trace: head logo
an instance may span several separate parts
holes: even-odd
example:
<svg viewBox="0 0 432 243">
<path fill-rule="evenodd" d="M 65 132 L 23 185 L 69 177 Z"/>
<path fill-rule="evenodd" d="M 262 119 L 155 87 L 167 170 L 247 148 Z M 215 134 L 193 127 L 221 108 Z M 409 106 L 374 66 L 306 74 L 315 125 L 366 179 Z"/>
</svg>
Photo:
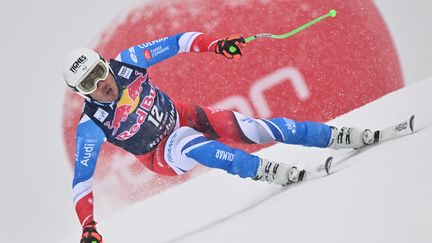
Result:
<svg viewBox="0 0 432 243">
<path fill-rule="evenodd" d="M 73 73 L 76 73 L 79 67 L 88 60 L 86 56 L 83 55 L 77 59 L 72 65 L 70 69 Z"/>
</svg>

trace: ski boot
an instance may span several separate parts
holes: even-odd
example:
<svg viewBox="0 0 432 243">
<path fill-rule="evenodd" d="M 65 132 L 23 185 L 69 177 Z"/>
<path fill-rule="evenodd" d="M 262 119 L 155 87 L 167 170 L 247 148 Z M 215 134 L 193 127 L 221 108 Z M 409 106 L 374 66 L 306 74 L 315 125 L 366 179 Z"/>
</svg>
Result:
<svg viewBox="0 0 432 243">
<path fill-rule="evenodd" d="M 255 180 L 266 181 L 270 183 L 273 183 L 284 186 L 297 182 L 302 181 L 305 174 L 305 171 L 297 168 L 297 167 L 271 161 L 264 159 L 260 159 L 260 164 L 258 169 L 257 174 L 253 179 Z"/>
<path fill-rule="evenodd" d="M 374 143 L 374 132 L 369 129 L 364 129 L 353 127 L 347 128 L 349 127 L 344 127 L 340 129 L 332 126 L 331 127 L 332 130 L 330 143 L 328 147 L 334 149 L 345 149 L 347 148 L 358 149 L 366 145 L 370 145 L 370 144 Z"/>
</svg>

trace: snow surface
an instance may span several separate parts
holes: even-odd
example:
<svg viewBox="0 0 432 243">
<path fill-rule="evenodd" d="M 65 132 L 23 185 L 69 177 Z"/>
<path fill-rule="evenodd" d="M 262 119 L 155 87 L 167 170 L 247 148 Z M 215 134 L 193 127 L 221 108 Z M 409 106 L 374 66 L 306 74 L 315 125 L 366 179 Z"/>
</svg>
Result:
<svg viewBox="0 0 432 243">
<path fill-rule="evenodd" d="M 333 175 L 284 188 L 250 180 L 244 180 L 221 171 L 215 170 L 200 176 L 126 209 L 104 220 L 99 224 L 99 228 L 106 242 L 309 242 L 395 242 L 432 242 L 430 231 L 432 214 L 432 175 L 431 147 L 432 127 L 431 97 L 432 77 L 385 96 L 378 100 L 329 122 L 329 124 L 375 128 L 382 128 L 407 119 L 412 114 L 416 115 L 415 133 L 407 136 L 358 151 L 318 149 L 281 144 L 276 145 L 258 152 L 260 156 L 275 160 L 288 162 L 297 161 L 296 165 L 311 165 L 323 160 L 330 154 L 335 156 Z"/>
<path fill-rule="evenodd" d="M 61 61 L 69 50 L 82 46 L 91 46 L 98 41 L 100 33 L 112 23 L 124 17 L 121 12 L 142 4 L 148 0 L 133 0 L 113 1 L 93 0 L 57 1 L 53 0 L 37 1 L 6 1 L 0 1 L 0 28 L 3 32 L 0 48 L 3 57 L 0 61 L 2 79 L 0 83 L 2 111 L 0 124 L 3 129 L 0 144 L 0 190 L 2 194 L 0 205 L 0 242 L 78 242 L 81 232 L 72 204 L 71 180 L 72 173 L 65 151 L 61 128 L 65 85 L 61 78 Z M 138 219 L 131 224 L 124 221 L 128 211 L 123 211 L 100 225 L 107 242 L 124 242 L 115 241 L 128 225 L 141 236 L 130 242 L 142 242 L 169 241 L 209 225 L 213 222 L 233 214 L 229 221 L 249 213 L 240 207 L 232 206 L 236 194 L 240 195 L 244 205 L 248 198 L 265 201 L 260 205 L 265 205 L 274 199 L 312 189 L 315 184 L 321 184 L 355 170 L 357 176 L 362 176 L 359 170 L 360 163 L 355 163 L 354 159 L 344 164 L 352 166 L 328 178 L 288 189 L 280 193 L 277 188 L 234 178 L 216 171 L 195 179 L 190 184 L 208 178 L 221 179 L 221 184 L 213 183 L 197 189 L 192 198 L 185 197 L 194 186 L 187 184 L 169 191 L 174 197 L 163 194 L 153 202 L 146 202 L 146 206 L 136 205 L 140 209 L 133 213 Z M 406 83 L 412 83 L 431 74 L 430 63 L 432 52 L 432 32 L 428 30 L 432 17 L 430 13 L 432 1 L 420 0 L 409 1 L 403 0 L 375 0 L 389 27 L 399 53 Z M 432 242 L 431 238 L 425 235 L 426 219 L 430 218 L 429 201 L 418 197 L 413 199 L 419 206 L 410 205 L 403 209 L 406 215 L 409 210 L 423 211 L 421 216 L 397 217 L 405 225 L 411 223 L 413 229 L 404 233 L 413 237 L 407 242 Z M 407 181 L 391 180 L 393 187 L 416 184 L 411 193 L 429 197 L 428 176 L 420 176 Z M 298 155 L 288 146 L 284 150 L 291 152 L 280 155 L 265 151 L 259 152 L 269 158 L 301 161 L 310 160 L 315 156 L 316 150 L 307 150 L 307 156 Z M 335 221 L 330 217 L 323 221 L 332 223 L 327 228 L 324 224 L 316 229 L 315 221 L 311 223 L 307 237 L 320 234 L 325 237 L 333 231 L 341 233 L 345 228 L 331 227 Z M 418 124 L 423 123 L 423 129 L 409 138 L 429 135 L 430 115 L 428 111 L 429 107 L 421 106 L 417 119 Z M 184 213 L 182 218 L 175 217 L 174 208 L 170 209 L 165 205 L 172 201 L 179 203 L 183 200 L 186 208 L 177 207 L 179 211 L 193 209 L 193 214 Z M 226 208 L 209 210 L 205 203 L 211 206 L 221 197 L 226 198 Z M 256 234 L 271 237 L 272 227 L 262 226 Z M 172 217 L 161 212 L 160 220 L 155 217 L 155 213 L 143 207 L 170 212 Z M 426 162 L 427 149 L 422 149 L 420 153 L 411 153 Z M 300 237 L 295 230 L 285 227 L 286 235 Z M 199 240 L 204 231 L 182 240 Z M 399 106 L 387 109 L 388 116 L 399 111 Z M 149 206 L 165 198 L 164 207 Z M 250 232 L 245 225 L 245 230 L 236 230 L 239 237 Z M 415 156 L 404 164 L 420 163 Z M 349 183 L 355 177 L 346 175 L 347 179 L 338 182 Z M 430 148 L 430 142 L 423 138 L 422 146 Z M 258 218 L 255 225 L 264 225 L 266 221 Z M 275 196 L 267 200 L 262 199 L 264 193 Z M 187 191 L 186 195 L 176 196 L 175 191 Z M 228 237 L 230 228 L 226 227 L 222 235 Z M 299 227 L 304 226 L 309 219 L 294 219 L 303 222 Z M 325 202 L 313 200 L 315 208 Z M 267 221 L 271 226 L 283 219 Z M 220 191 L 228 185 L 231 193 Z M 296 210 L 309 214 L 310 208 Z M 418 102 L 427 105 L 432 103 L 424 96 L 425 102 Z M 222 240 L 213 234 L 209 240 Z M 234 185 L 243 187 L 239 194 Z M 206 214 L 216 213 L 212 220 Z M 360 117 L 362 124 L 366 124 L 367 119 Z M 402 234 L 395 229 L 392 234 Z M 417 173 L 427 173 L 426 169 Z M 200 219 L 207 224 L 199 224 Z M 212 227 L 205 232 L 217 229 Z M 417 94 L 410 95 L 419 99 Z M 385 145 L 390 146 L 394 142 L 390 142 Z M 176 235 L 174 229 L 181 233 Z M 248 205 L 255 204 L 251 200 Z"/>
</svg>

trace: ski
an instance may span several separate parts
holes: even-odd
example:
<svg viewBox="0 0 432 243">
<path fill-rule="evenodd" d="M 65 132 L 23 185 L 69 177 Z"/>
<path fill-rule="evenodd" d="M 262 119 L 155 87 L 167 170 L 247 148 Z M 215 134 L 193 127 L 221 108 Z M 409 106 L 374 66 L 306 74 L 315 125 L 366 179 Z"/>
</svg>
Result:
<svg viewBox="0 0 432 243">
<path fill-rule="evenodd" d="M 375 130 L 373 133 L 373 142 L 370 144 L 359 149 L 366 148 L 377 143 L 389 140 L 394 139 L 407 135 L 414 133 L 414 125 L 415 115 L 413 115 L 408 119 L 403 121 L 385 128 L 383 129 Z M 333 156 L 331 156 L 326 159 L 324 163 L 318 165 L 301 171 L 299 175 L 299 178 L 298 182 L 308 181 L 313 179 L 323 177 L 330 174 L 333 160 Z"/>
<path fill-rule="evenodd" d="M 330 171 L 333 160 L 333 159 L 332 155 L 325 160 L 325 162 L 317 166 L 312 167 L 301 171 L 298 182 L 311 180 L 314 179 L 318 178 L 323 177 L 330 174 Z"/>
<path fill-rule="evenodd" d="M 334 160 L 332 168 L 336 167 L 340 164 L 356 155 L 360 152 L 365 150 L 373 146 L 375 146 L 379 143 L 390 140 L 399 138 L 413 133 L 414 131 L 414 125 L 415 115 L 412 115 L 407 119 L 403 121 L 385 128 L 377 130 L 371 133 L 373 137 L 369 138 L 372 142 L 360 148 L 352 150 L 347 153 L 342 154 L 338 155 L 334 154 L 332 155 Z M 330 169 L 328 173 L 330 175 Z"/>
<path fill-rule="evenodd" d="M 414 131 L 414 123 L 415 115 L 412 115 L 410 118 L 404 121 L 388 127 L 384 129 L 378 130 L 374 132 L 374 139 L 372 144 L 401 137 L 407 135 L 412 134 Z"/>
</svg>

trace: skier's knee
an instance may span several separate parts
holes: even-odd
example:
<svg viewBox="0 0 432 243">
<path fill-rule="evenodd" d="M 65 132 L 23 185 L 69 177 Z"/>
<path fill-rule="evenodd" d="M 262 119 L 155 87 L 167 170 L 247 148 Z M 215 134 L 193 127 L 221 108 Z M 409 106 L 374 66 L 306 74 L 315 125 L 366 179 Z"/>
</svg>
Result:
<svg viewBox="0 0 432 243">
<path fill-rule="evenodd" d="M 254 143 L 260 144 L 269 142 L 274 141 L 274 137 L 272 136 L 271 132 L 265 124 L 265 122 L 259 119 L 255 119 L 247 117 L 242 114 L 237 112 L 233 112 L 236 118 L 236 120 L 239 126 L 242 133 L 246 138 Z"/>
<path fill-rule="evenodd" d="M 164 153 L 164 158 L 168 165 L 178 174 L 182 174 L 190 170 L 198 164 L 198 162 L 190 158 L 185 155 L 185 150 L 192 146 L 209 140 L 203 136 L 203 134 L 189 127 L 181 127 L 173 132 L 168 138 L 165 146 Z"/>
<path fill-rule="evenodd" d="M 274 123 L 281 132 L 274 134 L 281 134 L 276 139 L 276 141 L 282 142 L 290 144 L 295 144 L 307 146 L 320 147 L 326 147 L 330 140 L 331 132 L 331 128 L 325 124 L 321 123 L 313 122 L 296 122 L 296 121 L 284 118 L 275 118 L 270 120 L 273 124 Z"/>
</svg>

